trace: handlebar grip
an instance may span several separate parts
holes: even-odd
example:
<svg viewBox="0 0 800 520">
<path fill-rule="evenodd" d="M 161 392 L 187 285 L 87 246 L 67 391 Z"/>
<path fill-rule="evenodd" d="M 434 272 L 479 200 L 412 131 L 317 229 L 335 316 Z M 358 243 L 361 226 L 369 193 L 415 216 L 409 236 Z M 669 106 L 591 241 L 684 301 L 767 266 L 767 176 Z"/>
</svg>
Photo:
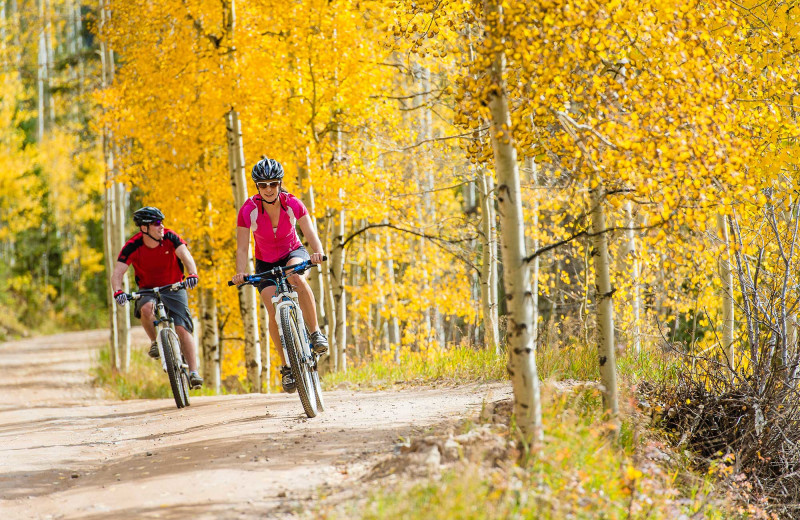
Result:
<svg viewBox="0 0 800 520">
<path fill-rule="evenodd" d="M 235 284 L 231 281 L 230 280 L 227 282 L 228 286 L 233 286 L 237 284 Z"/>
<path fill-rule="evenodd" d="M 323 261 L 327 261 L 328 259 L 327 255 L 323 255 Z"/>
</svg>

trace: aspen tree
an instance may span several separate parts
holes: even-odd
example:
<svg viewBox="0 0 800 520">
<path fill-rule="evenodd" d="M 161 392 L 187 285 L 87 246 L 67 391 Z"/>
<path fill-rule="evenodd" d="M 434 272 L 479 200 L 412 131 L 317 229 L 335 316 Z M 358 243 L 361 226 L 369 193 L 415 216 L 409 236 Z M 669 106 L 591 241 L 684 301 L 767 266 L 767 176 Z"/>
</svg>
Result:
<svg viewBox="0 0 800 520">
<path fill-rule="evenodd" d="M 301 197 L 311 217 L 313 226 L 317 228 L 316 207 L 313 187 L 309 173 L 310 164 L 309 149 L 307 145 L 304 148 L 305 152 L 302 160 L 297 162 L 298 185 L 301 192 Z M 310 286 L 315 296 L 316 307 L 317 315 L 321 328 L 324 327 L 326 319 L 325 308 L 324 289 L 322 271 L 318 266 L 310 270 L 308 277 Z"/>
<path fill-rule="evenodd" d="M 503 21 L 501 8 L 495 0 L 487 0 L 485 4 L 486 14 L 485 21 L 489 48 L 495 49 L 489 71 L 491 86 L 488 96 L 489 111 L 491 116 L 491 138 L 496 173 L 498 178 L 497 195 L 502 232 L 501 237 L 504 265 L 504 282 L 508 312 L 508 323 L 507 327 L 509 359 L 508 369 L 515 396 L 514 410 L 524 438 L 540 443 L 543 439 L 539 383 L 536 364 L 532 314 L 533 308 L 530 290 L 530 271 L 526 263 L 525 238 L 517 157 L 512 129 L 504 78 L 505 66 L 505 53 L 501 42 Z"/>
<path fill-rule="evenodd" d="M 260 386 L 258 391 L 262 393 L 271 393 L 271 344 L 269 332 L 269 317 L 264 303 L 258 303 L 258 314 L 261 350 L 261 365 Z"/>
<path fill-rule="evenodd" d="M 250 286 L 238 287 L 240 311 L 245 333 L 245 363 L 247 374 L 247 380 L 252 390 L 258 391 L 261 387 L 261 356 L 258 327 L 257 294 Z M 231 109 L 227 115 L 227 133 L 229 156 L 230 180 L 234 196 L 234 202 L 236 209 L 241 208 L 247 197 L 247 177 L 245 171 L 241 126 L 237 111 Z M 252 247 L 248 247 L 246 265 L 249 273 L 253 274 L 253 258 Z"/>
<path fill-rule="evenodd" d="M 395 287 L 396 287 L 395 268 L 393 251 L 389 234 L 388 232 L 384 234 L 384 249 L 386 261 L 385 262 L 388 281 L 389 285 L 392 289 L 392 293 L 390 297 L 391 306 L 394 307 L 396 298 Z M 388 344 L 390 348 L 394 348 L 396 356 L 399 355 L 400 339 L 400 332 L 399 321 L 395 313 L 390 311 L 387 316 L 388 334 Z"/>
<path fill-rule="evenodd" d="M 627 264 L 632 292 L 631 297 L 631 303 L 633 318 L 632 330 L 630 334 L 630 340 L 632 344 L 634 353 L 638 356 L 641 351 L 641 341 L 640 318 L 641 311 L 639 269 L 639 254 L 637 249 L 635 225 L 635 221 L 632 208 L 633 204 L 630 200 L 624 204 L 625 228 L 624 246 L 621 249 L 621 256 Z"/>
<path fill-rule="evenodd" d="M 735 321 L 734 314 L 735 310 L 734 306 L 733 281 L 733 275 L 730 263 L 730 243 L 728 229 L 725 223 L 725 217 L 719 213 L 717 215 L 717 228 L 723 251 L 718 260 L 718 274 L 722 283 L 721 288 L 722 316 L 722 342 L 721 346 L 725 356 L 727 363 L 732 370 L 735 366 L 734 335 Z"/>
<path fill-rule="evenodd" d="M 346 349 L 347 333 L 346 316 L 347 312 L 345 284 L 345 250 L 343 245 L 345 230 L 345 216 L 343 208 L 336 213 L 336 225 L 332 239 L 333 248 L 331 258 L 331 277 L 333 306 L 335 311 L 336 358 L 336 371 L 347 372 Z"/>
<path fill-rule="evenodd" d="M 327 268 L 323 268 L 324 279 L 323 280 L 323 285 L 325 289 L 325 303 L 329 325 L 330 336 L 329 337 L 330 350 L 329 359 L 329 368 L 333 373 L 339 370 L 339 352 L 338 337 L 336 333 L 337 316 L 339 312 L 334 295 L 334 277 L 332 273 L 335 259 L 337 264 L 340 260 L 335 256 L 336 248 L 335 243 L 331 238 L 331 228 L 333 224 L 333 214 L 325 219 L 325 226 L 322 238 L 323 244 L 334 244 L 329 260 Z"/>
<path fill-rule="evenodd" d="M 212 389 L 218 394 L 220 390 L 221 378 L 219 329 L 216 297 L 215 292 L 212 288 L 202 287 L 199 292 L 200 296 L 200 310 L 202 357 L 203 378 Z"/>
<path fill-rule="evenodd" d="M 498 327 L 497 285 L 498 281 L 497 255 L 496 218 L 494 207 L 494 184 L 492 178 L 483 168 L 479 168 L 477 172 L 478 184 L 480 188 L 482 216 L 481 224 L 483 241 L 482 246 L 481 283 L 481 302 L 484 333 L 483 342 L 486 348 L 500 354 L 500 345 Z"/>
<path fill-rule="evenodd" d="M 121 251 L 126 241 L 126 227 L 129 211 L 129 207 L 126 186 L 121 182 L 116 182 L 113 189 L 115 190 L 113 210 L 113 247 L 114 255 Z M 127 372 L 130 365 L 130 309 L 127 305 L 122 307 L 115 305 L 115 310 L 117 314 L 118 344 L 117 350 L 119 354 L 118 362 L 121 372 Z M 128 293 L 131 289 L 129 279 L 126 272 L 123 278 L 123 290 Z"/>
<path fill-rule="evenodd" d="M 608 238 L 605 221 L 603 185 L 599 177 L 592 191 L 592 217 L 591 224 L 595 273 L 595 291 L 597 303 L 598 343 L 598 352 L 603 398 L 603 407 L 615 424 L 618 420 L 619 409 L 617 393 L 616 372 L 616 348 L 614 336 L 614 323 L 613 290 L 611 284 L 608 248 Z"/>
<path fill-rule="evenodd" d="M 108 185 L 108 181 L 106 181 L 107 186 L 104 192 L 104 208 L 103 219 L 104 223 L 103 230 L 104 256 L 106 260 L 106 270 L 108 287 L 112 287 L 111 278 L 114 268 L 114 264 L 117 252 L 114 251 L 113 231 L 114 211 L 113 213 L 115 191 L 112 185 Z M 113 371 L 118 371 L 120 354 L 119 349 L 119 343 L 118 314 L 115 308 L 117 305 L 110 291 L 108 291 L 109 318 L 110 340 L 109 351 L 110 365 Z M 107 151 L 108 142 L 104 137 L 103 142 L 106 169 L 108 173 L 109 156 L 111 152 Z"/>
<path fill-rule="evenodd" d="M 211 284 L 205 284 L 198 290 L 199 300 L 199 307 L 201 330 L 200 343 L 200 352 L 198 356 L 201 360 L 201 368 L 204 380 L 208 382 L 215 393 L 219 393 L 221 381 L 220 350 L 218 307 L 216 293 Z M 207 227 L 202 237 L 202 248 L 200 252 L 202 257 L 195 260 L 199 269 L 212 263 L 213 253 L 212 238 L 211 234 L 214 228 L 211 214 L 213 207 L 208 197 L 204 196 L 202 200 L 204 201 L 203 207 L 209 215 L 207 219 Z"/>
<path fill-rule="evenodd" d="M 104 233 L 106 237 L 104 241 L 107 258 L 109 287 L 111 287 L 110 278 L 115 260 L 125 241 L 125 223 L 127 218 L 126 191 L 123 183 L 115 181 L 115 158 L 113 140 L 110 129 L 104 125 L 102 140 L 106 171 L 106 207 L 104 225 Z M 114 368 L 124 372 L 128 368 L 130 356 L 130 312 L 128 308 L 117 306 L 113 299 L 108 302 L 111 306 L 111 363 Z M 106 89 L 113 84 L 115 73 L 114 54 L 109 45 L 101 41 L 102 88 Z M 105 30 L 108 19 L 108 7 L 105 0 L 101 0 L 99 5 L 101 22 L 100 31 Z M 130 289 L 127 272 L 123 278 L 123 289 L 127 293 Z"/>
</svg>

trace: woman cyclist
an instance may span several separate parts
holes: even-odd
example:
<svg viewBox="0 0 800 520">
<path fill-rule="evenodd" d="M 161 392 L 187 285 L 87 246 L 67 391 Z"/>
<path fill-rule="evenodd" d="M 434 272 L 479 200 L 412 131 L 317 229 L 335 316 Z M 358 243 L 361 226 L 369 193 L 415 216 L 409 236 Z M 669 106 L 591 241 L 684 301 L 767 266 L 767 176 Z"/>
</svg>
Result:
<svg viewBox="0 0 800 520">
<path fill-rule="evenodd" d="M 308 260 L 315 264 L 321 263 L 324 255 L 323 247 L 307 209 L 301 201 L 282 188 L 283 166 L 274 159 L 265 158 L 254 165 L 251 174 L 258 193 L 247 199 L 238 212 L 237 233 L 236 274 L 231 281 L 238 285 L 242 284 L 247 273 L 247 260 L 251 231 L 255 242 L 256 273 L 261 273 L 278 266 L 292 266 Z M 289 281 L 297 293 L 305 321 L 309 330 L 313 351 L 320 355 L 328 352 L 328 340 L 319 329 L 314 295 L 304 275 L 289 276 Z M 280 337 L 271 300 L 276 290 L 274 281 L 265 279 L 259 283 L 258 288 L 269 315 L 269 331 L 272 341 L 280 346 Z M 296 390 L 296 384 L 286 363 L 283 350 L 278 348 L 283 364 L 281 370 L 283 390 L 290 393 Z M 299 225 L 313 253 L 309 255 L 296 233 L 295 223 Z"/>
</svg>

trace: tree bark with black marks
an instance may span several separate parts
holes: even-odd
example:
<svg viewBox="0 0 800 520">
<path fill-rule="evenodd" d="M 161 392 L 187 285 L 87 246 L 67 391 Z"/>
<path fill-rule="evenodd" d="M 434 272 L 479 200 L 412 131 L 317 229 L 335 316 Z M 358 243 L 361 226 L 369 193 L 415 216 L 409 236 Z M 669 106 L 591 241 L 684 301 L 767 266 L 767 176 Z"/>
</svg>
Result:
<svg viewBox="0 0 800 520">
<path fill-rule="evenodd" d="M 251 389 L 257 391 L 261 386 L 261 361 L 260 344 L 258 331 L 257 294 L 251 286 L 243 286 L 238 288 L 239 294 L 239 306 L 244 329 L 245 347 L 245 363 L 248 383 Z M 241 127 L 237 111 L 231 109 L 226 115 L 226 119 L 230 177 L 235 204 L 237 211 L 241 208 L 247 197 L 247 182 L 245 172 Z M 252 274 L 253 264 L 252 248 L 248 247 L 246 266 L 248 273 Z"/>
<path fill-rule="evenodd" d="M 502 10 L 497 0 L 486 0 L 488 48 L 495 49 L 489 73 L 491 82 L 488 100 L 491 118 L 491 138 L 495 168 L 498 180 L 497 197 L 502 231 L 500 235 L 504 262 L 504 282 L 507 304 L 507 329 L 509 360 L 508 367 L 514 394 L 514 412 L 524 440 L 529 443 L 541 443 L 543 439 L 539 383 L 535 356 L 533 306 L 530 283 L 530 271 L 526 259 L 525 237 L 518 163 L 504 78 L 505 58 L 500 31 L 502 20 Z"/>
<path fill-rule="evenodd" d="M 604 196 L 602 183 L 596 178 L 597 184 L 591 191 L 591 197 L 592 209 L 591 214 L 592 242 L 593 248 L 592 255 L 594 259 L 597 312 L 598 342 L 598 351 L 604 410 L 612 421 L 616 423 L 619 413 L 616 376 L 615 342 L 614 327 L 613 288 L 611 284 L 607 234 L 605 230 Z"/>
</svg>

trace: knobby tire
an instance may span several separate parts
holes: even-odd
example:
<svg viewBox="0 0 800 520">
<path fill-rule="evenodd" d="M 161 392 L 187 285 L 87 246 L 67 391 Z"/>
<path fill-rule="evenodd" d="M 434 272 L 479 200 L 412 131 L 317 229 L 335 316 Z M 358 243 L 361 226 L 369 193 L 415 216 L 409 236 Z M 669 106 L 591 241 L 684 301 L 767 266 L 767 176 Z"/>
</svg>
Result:
<svg viewBox="0 0 800 520">
<path fill-rule="evenodd" d="M 304 411 L 309 418 L 314 418 L 318 413 L 316 396 L 315 396 L 308 365 L 301 361 L 301 350 L 302 346 L 297 323 L 296 316 L 291 312 L 289 307 L 283 307 L 280 311 L 280 321 L 283 334 L 282 338 L 287 353 L 288 353 L 292 374 L 295 380 L 297 389 Z"/>
<path fill-rule="evenodd" d="M 319 361 L 320 357 L 314 353 L 313 357 L 314 361 L 311 370 L 311 377 L 314 393 L 316 397 L 317 411 L 321 412 L 325 411 L 325 405 L 323 397 L 319 372 Z M 310 340 L 307 333 L 305 335 L 305 348 L 310 352 Z"/>
<path fill-rule="evenodd" d="M 170 329 L 165 329 L 160 330 L 160 337 L 163 353 L 171 388 L 176 404 L 179 409 L 185 407 L 188 403 L 188 392 L 183 390 L 183 382 L 181 376 L 181 370 L 178 361 L 175 357 L 176 347 L 179 343 L 176 333 Z"/>
<path fill-rule="evenodd" d="M 181 392 L 183 400 L 186 406 L 190 406 L 189 397 L 189 391 L 190 387 L 187 370 L 181 367 L 180 370 Z M 185 363 L 185 361 L 181 355 L 181 364 Z"/>
</svg>

